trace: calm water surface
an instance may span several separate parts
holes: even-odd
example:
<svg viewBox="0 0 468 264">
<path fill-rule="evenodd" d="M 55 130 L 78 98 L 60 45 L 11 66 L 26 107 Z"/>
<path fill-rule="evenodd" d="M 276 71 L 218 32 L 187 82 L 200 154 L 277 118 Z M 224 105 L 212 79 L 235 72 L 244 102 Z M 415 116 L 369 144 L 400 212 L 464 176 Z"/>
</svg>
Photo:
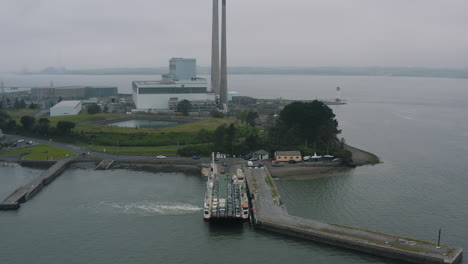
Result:
<svg viewBox="0 0 468 264">
<path fill-rule="evenodd" d="M 156 129 L 174 126 L 176 126 L 180 124 L 180 122 L 168 121 L 147 120 L 128 120 L 124 121 L 105 124 L 108 126 L 126 127 L 129 128 L 152 128 Z"/>
<path fill-rule="evenodd" d="M 378 154 L 384 163 L 374 166 L 366 166 L 333 176 L 313 180 L 291 181 L 276 181 L 289 213 L 345 225 L 349 225 L 432 241 L 436 241 L 438 229 L 442 227 L 442 242 L 468 248 L 468 173 L 468 80 L 457 79 L 376 77 L 350 77 L 237 75 L 230 77 L 230 88 L 246 95 L 269 98 L 333 98 L 335 86 L 341 86 L 348 105 L 332 106 L 348 143 Z M 265 232 L 251 230 L 247 225 L 240 227 L 211 226 L 202 221 L 201 212 L 205 183 L 200 177 L 180 174 L 159 174 L 123 171 L 94 171 L 70 170 L 17 212 L 0 213 L 0 263 L 220 263 L 266 263 L 398 263 L 393 261 Z M 121 93 L 132 79 L 158 79 L 145 76 L 118 76 Z M 93 77 L 94 84 L 113 84 L 115 77 Z M 62 77 L 64 84 L 79 84 L 80 76 Z M 2 178 L 5 170 L 0 168 Z"/>
</svg>

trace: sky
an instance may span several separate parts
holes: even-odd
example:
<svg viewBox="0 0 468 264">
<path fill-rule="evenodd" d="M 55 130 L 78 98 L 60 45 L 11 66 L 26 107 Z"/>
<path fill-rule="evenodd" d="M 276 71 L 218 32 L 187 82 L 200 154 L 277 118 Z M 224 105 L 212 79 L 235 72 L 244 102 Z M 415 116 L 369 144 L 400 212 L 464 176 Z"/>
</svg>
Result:
<svg viewBox="0 0 468 264">
<path fill-rule="evenodd" d="M 388 66 L 407 67 L 468 68 L 468 1 L 463 0 L 232 0 L 227 0 L 228 66 L 307 67 L 335 66 L 339 67 Z M 36 70 L 51 66 L 63 65 L 69 69 L 81 69 L 115 67 L 166 67 L 171 57 L 195 57 L 199 66 L 209 66 L 211 58 L 211 36 L 212 0 L 0 0 L 0 70 Z"/>
</svg>

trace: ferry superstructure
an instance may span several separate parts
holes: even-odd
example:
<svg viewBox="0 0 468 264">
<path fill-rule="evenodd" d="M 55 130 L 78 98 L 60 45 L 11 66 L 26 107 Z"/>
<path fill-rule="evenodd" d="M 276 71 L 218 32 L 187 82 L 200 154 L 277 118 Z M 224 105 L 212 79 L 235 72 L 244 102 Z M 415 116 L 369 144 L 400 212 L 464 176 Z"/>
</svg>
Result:
<svg viewBox="0 0 468 264">
<path fill-rule="evenodd" d="M 208 177 L 207 184 L 207 190 L 205 194 L 204 205 L 204 220 L 227 219 L 249 220 L 249 208 L 245 178 L 245 177 L 241 169 L 238 168 L 237 175 L 221 173 L 217 174 L 213 173 Z"/>
</svg>

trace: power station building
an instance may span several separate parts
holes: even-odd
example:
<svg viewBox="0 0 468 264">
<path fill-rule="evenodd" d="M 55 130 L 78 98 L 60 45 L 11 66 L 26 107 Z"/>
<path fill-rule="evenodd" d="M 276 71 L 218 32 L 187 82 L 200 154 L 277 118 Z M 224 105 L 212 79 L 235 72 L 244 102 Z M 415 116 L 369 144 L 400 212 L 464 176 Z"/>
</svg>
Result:
<svg viewBox="0 0 468 264">
<path fill-rule="evenodd" d="M 138 110 L 176 110 L 179 102 L 183 100 L 189 100 L 193 110 L 201 111 L 215 109 L 216 107 L 216 95 L 208 90 L 207 79 L 196 77 L 196 60 L 185 58 L 172 58 L 169 63 L 169 73 L 162 75 L 162 80 L 158 81 L 132 81 L 132 92 L 133 100 Z"/>
</svg>

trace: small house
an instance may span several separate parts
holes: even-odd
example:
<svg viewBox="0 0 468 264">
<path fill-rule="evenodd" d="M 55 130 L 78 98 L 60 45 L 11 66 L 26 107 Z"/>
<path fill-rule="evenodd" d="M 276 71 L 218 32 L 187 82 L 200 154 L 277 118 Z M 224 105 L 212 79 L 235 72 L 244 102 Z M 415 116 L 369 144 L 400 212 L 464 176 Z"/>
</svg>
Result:
<svg viewBox="0 0 468 264">
<path fill-rule="evenodd" d="M 302 161 L 302 156 L 300 151 L 276 151 L 274 157 L 276 161 L 280 162 L 282 161 L 287 162 L 291 160 L 298 162 Z"/>
<path fill-rule="evenodd" d="M 266 151 L 262 149 L 254 152 L 253 153 L 253 158 L 258 158 L 258 160 L 268 160 L 269 158 L 269 152 Z"/>
</svg>

